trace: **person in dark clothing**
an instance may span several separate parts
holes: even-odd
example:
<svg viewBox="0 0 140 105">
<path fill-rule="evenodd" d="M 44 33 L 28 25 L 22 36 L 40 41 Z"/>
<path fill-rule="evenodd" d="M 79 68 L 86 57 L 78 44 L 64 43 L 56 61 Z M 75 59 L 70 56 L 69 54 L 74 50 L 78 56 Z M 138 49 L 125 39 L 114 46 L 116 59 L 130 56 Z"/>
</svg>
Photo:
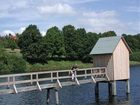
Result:
<svg viewBox="0 0 140 105">
<path fill-rule="evenodd" d="M 78 65 L 76 64 L 72 66 L 71 71 L 72 76 L 72 80 L 74 80 L 77 73 Z"/>
</svg>

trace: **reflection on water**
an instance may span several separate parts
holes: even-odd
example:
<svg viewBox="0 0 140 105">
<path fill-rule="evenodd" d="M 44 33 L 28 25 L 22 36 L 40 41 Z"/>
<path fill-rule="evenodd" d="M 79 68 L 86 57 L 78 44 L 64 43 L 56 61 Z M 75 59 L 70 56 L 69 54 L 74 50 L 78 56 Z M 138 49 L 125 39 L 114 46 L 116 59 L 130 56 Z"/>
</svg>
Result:
<svg viewBox="0 0 140 105">
<path fill-rule="evenodd" d="M 130 99 L 131 101 L 130 94 L 127 94 L 126 97 L 121 97 L 121 99 L 117 99 L 119 98 L 117 96 L 113 97 L 114 96 L 108 96 L 108 100 L 103 100 L 98 97 L 100 96 L 96 96 L 95 99 L 95 103 L 90 104 L 93 105 L 131 105 Z"/>
<path fill-rule="evenodd" d="M 107 87 L 108 85 L 104 83 L 100 84 L 99 89 L 100 89 L 100 93 L 98 97 L 95 97 L 94 92 L 94 84 L 89 84 L 78 86 L 72 86 L 64 87 L 59 91 L 60 101 L 61 105 L 140 105 L 140 82 L 139 84 L 140 76 L 140 67 L 132 67 L 131 70 L 131 81 L 130 79 L 131 87 L 131 93 L 130 95 L 126 95 L 125 92 L 125 83 L 123 82 L 118 82 L 117 85 L 117 97 L 110 97 L 108 94 L 108 89 Z M 0 95 L 0 105 L 47 105 L 46 103 L 46 99 L 47 91 L 45 90 L 41 91 L 35 91 L 25 92 L 17 94 L 14 94 Z M 55 97 L 54 90 L 52 90 L 50 91 L 51 95 L 50 100 L 50 105 L 55 105 Z"/>
</svg>

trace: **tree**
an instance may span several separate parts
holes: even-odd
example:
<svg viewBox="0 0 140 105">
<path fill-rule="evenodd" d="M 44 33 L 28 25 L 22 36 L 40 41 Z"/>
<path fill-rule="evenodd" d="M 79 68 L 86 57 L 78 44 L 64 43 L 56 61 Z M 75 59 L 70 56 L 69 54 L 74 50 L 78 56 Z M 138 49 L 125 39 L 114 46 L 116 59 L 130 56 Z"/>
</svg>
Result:
<svg viewBox="0 0 140 105">
<path fill-rule="evenodd" d="M 116 36 L 116 33 L 113 31 L 110 31 L 102 33 L 101 37 L 105 37 Z"/>
<path fill-rule="evenodd" d="M 63 30 L 64 40 L 65 45 L 66 55 L 69 60 L 73 60 L 78 58 L 77 53 L 75 50 L 75 43 L 74 43 L 76 39 L 75 36 L 76 32 L 75 27 L 71 25 L 66 25 L 68 26 L 64 26 L 62 30 Z"/>
<path fill-rule="evenodd" d="M 61 31 L 58 29 L 59 28 L 55 26 L 47 30 L 46 36 L 45 36 L 43 40 L 45 40 L 42 42 L 46 43 L 46 44 L 48 51 L 50 57 L 58 56 L 61 57 L 59 56 L 64 56 L 65 54 L 65 53 L 64 38 Z"/>
<path fill-rule="evenodd" d="M 75 46 L 74 48 L 76 49 L 74 49 L 77 54 L 78 58 L 78 59 L 82 59 L 83 55 L 86 55 L 87 54 L 86 50 L 87 46 L 86 46 L 88 41 L 86 33 L 86 30 L 83 28 L 79 28 L 76 30 L 75 37 L 75 41 L 73 42 Z"/>
<path fill-rule="evenodd" d="M 89 62 L 92 62 L 92 56 L 88 54 L 90 54 L 90 52 L 96 43 L 100 36 L 101 35 L 99 35 L 96 33 L 89 32 L 85 35 L 87 35 L 87 41 L 85 46 L 83 46 L 87 48 L 84 49 L 85 53 L 82 58 L 82 62 L 87 62 L 85 63 Z"/>
<path fill-rule="evenodd" d="M 23 58 L 27 60 L 28 62 L 33 63 L 43 63 L 47 62 L 47 49 L 45 48 L 46 46 L 40 41 L 42 41 L 42 37 L 40 32 L 36 25 L 29 25 L 23 32 L 19 37 L 18 43 L 20 48 L 23 55 Z"/>
</svg>

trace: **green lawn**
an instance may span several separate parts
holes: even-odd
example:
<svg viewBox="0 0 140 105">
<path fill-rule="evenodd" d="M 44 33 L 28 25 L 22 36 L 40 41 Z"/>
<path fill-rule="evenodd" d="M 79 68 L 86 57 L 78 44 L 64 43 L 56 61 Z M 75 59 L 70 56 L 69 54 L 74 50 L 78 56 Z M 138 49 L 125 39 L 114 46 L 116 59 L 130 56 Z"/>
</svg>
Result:
<svg viewBox="0 0 140 105">
<path fill-rule="evenodd" d="M 36 63 L 38 64 L 32 64 L 34 65 L 29 64 L 27 65 L 28 67 L 27 72 L 44 71 L 49 70 L 62 70 L 71 69 L 71 67 L 75 64 L 79 65 L 78 66 L 78 68 L 88 68 L 93 67 L 92 63 L 83 63 L 80 61 L 48 61 L 48 64 L 43 64 L 45 65 L 40 64 Z"/>
<path fill-rule="evenodd" d="M 136 65 L 140 65 L 140 62 L 136 61 L 130 61 L 130 64 L 131 66 Z"/>
</svg>

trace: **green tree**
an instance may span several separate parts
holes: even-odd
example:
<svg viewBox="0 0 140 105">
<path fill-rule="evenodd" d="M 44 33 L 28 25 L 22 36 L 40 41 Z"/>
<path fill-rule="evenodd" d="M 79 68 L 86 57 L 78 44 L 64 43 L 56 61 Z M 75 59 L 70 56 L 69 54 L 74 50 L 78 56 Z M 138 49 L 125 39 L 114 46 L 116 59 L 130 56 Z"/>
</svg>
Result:
<svg viewBox="0 0 140 105">
<path fill-rule="evenodd" d="M 29 25 L 23 32 L 19 37 L 18 43 L 24 58 L 25 59 L 29 62 L 32 63 L 43 63 L 47 62 L 47 49 L 46 49 L 44 44 L 40 41 L 42 41 L 42 37 L 40 32 L 36 25 Z"/>
<path fill-rule="evenodd" d="M 75 36 L 76 32 L 75 27 L 71 25 L 66 25 L 68 26 L 64 26 L 62 30 L 63 30 L 64 39 L 66 54 L 67 57 L 70 61 L 70 59 L 73 60 L 78 58 L 77 53 L 75 50 L 75 43 L 74 43 L 76 39 Z"/>
<path fill-rule="evenodd" d="M 47 30 L 46 36 L 44 37 L 43 42 L 46 43 L 46 44 L 48 51 L 50 57 L 59 56 L 59 57 L 63 55 L 64 57 L 65 53 L 64 38 L 62 32 L 58 29 L 59 28 L 55 26 Z"/>
<path fill-rule="evenodd" d="M 101 37 L 105 37 L 116 36 L 116 33 L 113 31 L 110 31 L 102 33 Z"/>
<path fill-rule="evenodd" d="M 76 30 L 75 37 L 75 41 L 73 42 L 75 46 L 74 48 L 76 49 L 74 49 L 77 54 L 78 58 L 78 59 L 82 59 L 83 55 L 86 55 L 87 53 L 86 49 L 87 47 L 88 37 L 87 39 L 86 30 L 83 28 L 79 28 Z"/>
</svg>

